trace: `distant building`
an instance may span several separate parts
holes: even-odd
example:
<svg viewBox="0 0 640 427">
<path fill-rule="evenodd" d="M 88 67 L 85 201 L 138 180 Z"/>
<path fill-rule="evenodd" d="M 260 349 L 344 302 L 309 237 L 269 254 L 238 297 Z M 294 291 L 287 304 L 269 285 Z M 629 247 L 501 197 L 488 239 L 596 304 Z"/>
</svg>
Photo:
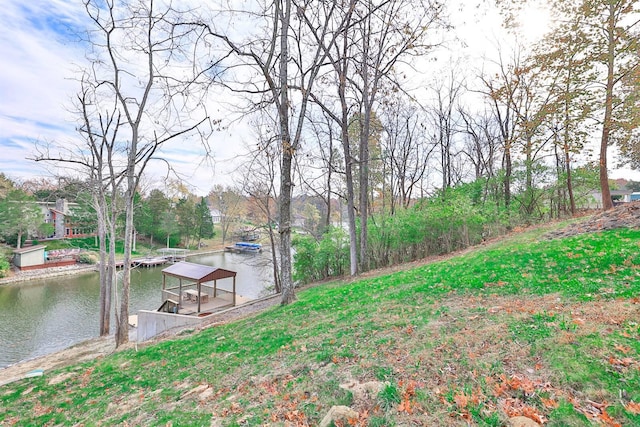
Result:
<svg viewBox="0 0 640 427">
<path fill-rule="evenodd" d="M 640 200 L 640 193 L 634 193 L 633 191 L 624 189 L 626 190 L 610 190 L 612 201 L 615 204 L 625 203 L 637 200 Z M 588 208 L 594 208 L 598 209 L 602 208 L 602 193 L 599 191 L 594 191 L 590 193 L 593 198 L 594 203 L 589 204 Z"/>
<path fill-rule="evenodd" d="M 64 199 L 57 199 L 55 203 L 51 202 L 37 202 L 41 209 L 45 222 L 53 225 L 54 229 L 53 235 L 47 236 L 40 236 L 46 238 L 72 238 L 92 236 L 96 234 L 94 227 L 82 226 L 73 222 L 73 218 L 74 210 L 81 209 L 77 203 L 71 203 Z"/>
<path fill-rule="evenodd" d="M 210 213 L 212 220 L 212 222 L 215 224 L 221 223 L 223 214 L 218 210 L 213 208 L 210 209 Z"/>
</svg>

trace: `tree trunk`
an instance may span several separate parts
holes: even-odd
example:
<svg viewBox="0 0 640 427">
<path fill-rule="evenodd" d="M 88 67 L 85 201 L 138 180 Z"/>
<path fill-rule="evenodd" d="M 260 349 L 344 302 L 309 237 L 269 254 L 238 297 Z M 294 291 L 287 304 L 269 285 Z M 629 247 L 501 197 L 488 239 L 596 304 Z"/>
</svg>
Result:
<svg viewBox="0 0 640 427">
<path fill-rule="evenodd" d="M 346 55 L 340 60 L 341 65 L 338 72 L 339 82 L 338 91 L 341 107 L 341 136 L 344 160 L 345 164 L 345 172 L 347 207 L 347 215 L 349 239 L 350 267 L 350 275 L 354 276 L 358 274 L 358 261 L 357 238 L 355 212 L 355 197 L 353 177 L 353 159 L 351 155 L 348 126 L 349 118 L 349 107 L 347 101 L 346 93 L 347 73 L 349 60 Z M 348 40 L 346 27 L 345 26 L 343 41 L 343 51 L 348 52 Z"/>
<path fill-rule="evenodd" d="M 510 203 L 511 193 L 511 187 L 512 163 L 510 146 L 510 142 L 506 141 L 505 144 L 504 156 L 505 162 L 504 192 L 505 207 L 509 207 Z"/>
<path fill-rule="evenodd" d="M 99 247 L 99 269 L 100 297 L 99 332 L 100 336 L 105 336 L 109 334 L 110 330 L 110 307 L 107 307 L 107 303 L 110 302 L 110 290 L 107 286 L 108 280 L 108 260 L 106 240 L 106 212 L 103 194 L 101 191 L 99 194 L 94 194 L 94 203 L 97 215 L 98 225 L 98 231 L 97 236 Z"/>
<path fill-rule="evenodd" d="M 365 113 L 363 121 L 360 127 L 360 148 L 359 153 L 360 157 L 359 178 L 359 206 L 360 228 L 360 249 L 359 253 L 360 263 L 360 271 L 364 271 L 368 270 L 368 220 L 369 210 L 368 208 L 369 194 L 369 125 L 370 109 L 365 105 Z M 367 93 L 366 86 L 365 93 Z"/>
<path fill-rule="evenodd" d="M 608 179 L 607 160 L 607 149 L 609 145 L 609 140 L 612 122 L 613 102 L 614 73 L 615 45 L 615 33 L 616 29 L 615 25 L 614 4 L 610 5 L 610 11 L 607 22 L 608 50 L 607 55 L 607 76 L 605 102 L 605 112 L 600 147 L 599 175 L 602 199 L 602 207 L 605 211 L 613 208 L 613 206 Z"/>
<path fill-rule="evenodd" d="M 570 153 L 567 147 L 565 145 L 565 156 L 566 178 L 566 184 L 568 192 L 569 198 L 571 215 L 574 216 L 576 215 L 576 207 L 575 200 L 573 192 L 573 186 L 572 179 L 571 164 Z"/>
<path fill-rule="evenodd" d="M 279 15 L 275 18 L 280 20 L 281 29 L 280 40 L 280 55 L 279 64 L 280 74 L 279 78 L 280 100 L 278 107 L 278 111 L 280 127 L 280 137 L 282 154 L 281 173 L 280 206 L 279 205 L 280 221 L 279 231 L 280 235 L 280 267 L 282 293 L 281 304 L 289 304 L 295 300 L 295 293 L 292 275 L 291 240 L 291 208 L 292 186 L 292 162 L 294 151 L 291 141 L 289 118 L 288 75 L 288 62 L 289 58 L 288 39 L 288 33 L 290 21 L 291 5 L 291 0 L 284 0 L 282 7 L 278 9 Z"/>
<path fill-rule="evenodd" d="M 273 272 L 275 292 L 280 294 L 282 291 L 281 281 L 278 266 L 277 250 L 276 245 L 276 241 L 273 228 L 271 224 L 272 220 L 269 216 L 269 221 L 268 230 L 271 249 L 272 258 Z"/>
</svg>

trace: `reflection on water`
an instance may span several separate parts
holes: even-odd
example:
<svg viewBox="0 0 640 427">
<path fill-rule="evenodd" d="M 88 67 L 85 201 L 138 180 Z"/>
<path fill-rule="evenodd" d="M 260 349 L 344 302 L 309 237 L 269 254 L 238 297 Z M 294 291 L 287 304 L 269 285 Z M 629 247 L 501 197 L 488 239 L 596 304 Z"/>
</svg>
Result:
<svg viewBox="0 0 640 427">
<path fill-rule="evenodd" d="M 0 286 L 0 368 L 17 362 L 60 350 L 87 339 L 97 337 L 99 325 L 98 313 L 99 305 L 99 281 L 97 272 L 92 272 Z M 268 262 L 270 256 L 221 253 L 190 256 L 188 261 L 238 271 L 236 282 L 237 294 L 254 299 L 272 292 L 273 280 Z M 140 309 L 156 309 L 161 305 L 162 267 L 148 269 L 142 268 L 133 270 L 130 293 L 130 313 L 135 314 Z M 223 289 L 231 285 L 232 281 L 221 280 L 218 285 Z"/>
</svg>

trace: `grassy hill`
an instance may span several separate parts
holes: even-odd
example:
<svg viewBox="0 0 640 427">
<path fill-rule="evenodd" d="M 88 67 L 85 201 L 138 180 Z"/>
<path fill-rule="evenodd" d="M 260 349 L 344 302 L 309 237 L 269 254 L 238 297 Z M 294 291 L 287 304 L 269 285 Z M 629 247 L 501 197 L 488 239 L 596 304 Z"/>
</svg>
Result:
<svg viewBox="0 0 640 427">
<path fill-rule="evenodd" d="M 523 416 L 549 426 L 618 425 L 640 426 L 640 231 L 622 229 L 555 240 L 544 239 L 542 230 L 527 232 L 452 258 L 384 275 L 324 284 L 301 291 L 295 304 L 275 308 L 235 323 L 218 326 L 141 348 L 124 351 L 90 363 L 74 366 L 0 388 L 0 425 L 124 425 L 223 426 L 246 425 L 317 426 L 334 405 L 351 407 L 345 418 L 334 425 L 391 426 L 424 425 L 509 425 L 510 417 Z"/>
</svg>

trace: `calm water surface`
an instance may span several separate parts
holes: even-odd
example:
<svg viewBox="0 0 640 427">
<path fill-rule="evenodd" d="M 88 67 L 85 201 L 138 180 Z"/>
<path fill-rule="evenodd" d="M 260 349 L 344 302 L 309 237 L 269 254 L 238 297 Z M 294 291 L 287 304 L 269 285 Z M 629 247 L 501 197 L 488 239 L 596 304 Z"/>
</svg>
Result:
<svg viewBox="0 0 640 427">
<path fill-rule="evenodd" d="M 99 282 L 97 272 L 92 272 L 75 275 L 64 276 L 0 286 L 0 368 L 28 359 L 61 350 L 82 341 L 98 337 Z M 252 299 L 269 294 L 273 284 L 270 266 L 266 266 L 268 255 L 251 255 L 224 253 L 189 256 L 188 261 L 238 271 L 236 285 L 238 294 Z M 162 271 L 165 266 L 150 269 L 142 268 L 133 270 L 130 297 L 130 315 L 142 309 L 151 310 L 156 309 L 161 305 Z M 222 280 L 217 283 L 220 288 L 232 287 L 232 280 Z"/>
</svg>

